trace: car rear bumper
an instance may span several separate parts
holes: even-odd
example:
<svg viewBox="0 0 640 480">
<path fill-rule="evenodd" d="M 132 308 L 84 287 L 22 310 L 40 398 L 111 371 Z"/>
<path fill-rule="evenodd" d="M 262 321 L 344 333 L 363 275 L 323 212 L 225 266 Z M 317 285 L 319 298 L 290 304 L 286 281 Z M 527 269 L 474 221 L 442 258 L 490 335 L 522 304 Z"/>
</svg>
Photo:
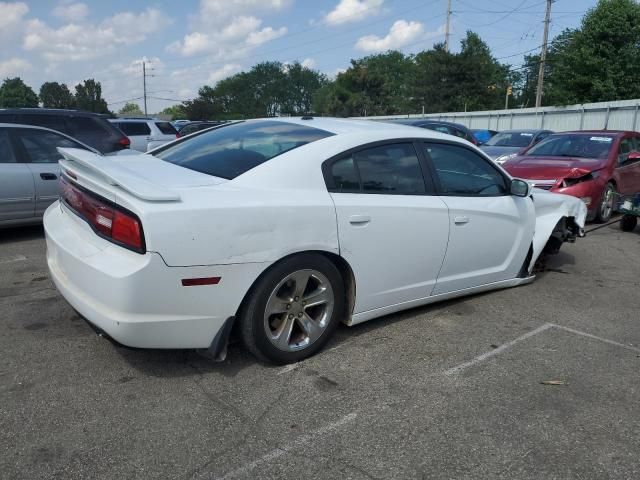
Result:
<svg viewBox="0 0 640 480">
<path fill-rule="evenodd" d="M 242 265 L 179 267 L 167 267 L 159 253 L 151 252 L 141 255 L 116 246 L 94 234 L 87 224 L 56 202 L 44 214 L 47 250 L 47 261 L 52 280 L 65 299 L 87 320 L 119 343 L 130 347 L 149 348 L 209 348 L 227 319 L 235 315 L 243 296 L 253 281 L 251 272 L 256 269 L 255 263 L 250 266 Z M 181 281 L 186 278 L 214 277 L 221 277 L 219 284 L 184 287 Z"/>
</svg>

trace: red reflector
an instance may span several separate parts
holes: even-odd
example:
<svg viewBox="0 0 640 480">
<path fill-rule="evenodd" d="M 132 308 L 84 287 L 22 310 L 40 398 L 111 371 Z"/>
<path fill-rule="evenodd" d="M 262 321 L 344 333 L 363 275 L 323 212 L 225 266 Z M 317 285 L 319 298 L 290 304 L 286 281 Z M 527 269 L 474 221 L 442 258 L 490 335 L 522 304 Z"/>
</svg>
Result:
<svg viewBox="0 0 640 480">
<path fill-rule="evenodd" d="M 117 142 L 121 145 L 126 146 L 124 147 L 129 147 L 131 142 L 130 143 L 130 139 L 127 137 L 123 137 Z"/>
<path fill-rule="evenodd" d="M 182 286 L 192 286 L 213 285 L 217 285 L 220 281 L 222 277 L 206 277 L 202 278 L 198 278 L 182 279 Z"/>
</svg>

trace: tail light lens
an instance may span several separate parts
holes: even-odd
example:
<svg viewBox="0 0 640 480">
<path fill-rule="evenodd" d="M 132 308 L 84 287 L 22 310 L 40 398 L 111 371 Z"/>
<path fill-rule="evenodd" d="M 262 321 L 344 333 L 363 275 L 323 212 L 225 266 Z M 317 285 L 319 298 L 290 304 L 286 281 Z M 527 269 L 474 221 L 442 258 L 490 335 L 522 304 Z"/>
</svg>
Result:
<svg viewBox="0 0 640 480">
<path fill-rule="evenodd" d="M 130 148 L 130 143 L 131 143 L 129 138 L 125 136 L 126 137 L 123 137 L 118 140 L 118 144 L 122 146 L 122 148 Z"/>
<path fill-rule="evenodd" d="M 176 138 L 181 138 L 181 136 L 179 132 L 177 133 L 176 134 Z"/>
<path fill-rule="evenodd" d="M 61 199 L 71 210 L 88 223 L 97 234 L 106 239 L 127 249 L 140 253 L 146 252 L 142 226 L 137 216 L 125 209 L 73 183 L 66 175 L 60 175 Z"/>
</svg>

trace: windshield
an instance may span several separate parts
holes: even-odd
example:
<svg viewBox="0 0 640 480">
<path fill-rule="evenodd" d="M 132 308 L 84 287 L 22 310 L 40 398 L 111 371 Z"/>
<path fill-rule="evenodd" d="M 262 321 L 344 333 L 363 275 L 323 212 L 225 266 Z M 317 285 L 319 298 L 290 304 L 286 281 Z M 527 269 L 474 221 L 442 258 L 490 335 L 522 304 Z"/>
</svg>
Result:
<svg viewBox="0 0 640 480">
<path fill-rule="evenodd" d="M 271 120 L 263 120 L 238 123 L 211 130 L 168 146 L 152 153 L 156 157 L 174 164 L 203 173 L 227 179 L 232 179 L 261 164 L 283 153 L 312 142 L 333 135 L 329 132 L 311 127 Z"/>
<path fill-rule="evenodd" d="M 556 134 L 548 137 L 527 151 L 525 155 L 546 156 L 560 156 L 588 158 L 606 159 L 613 144 L 614 136 L 595 134 L 572 134 L 568 135 Z"/>
<path fill-rule="evenodd" d="M 534 134 L 527 132 L 501 132 L 490 138 L 485 144 L 488 146 L 511 147 L 525 147 L 529 145 L 533 139 Z"/>
</svg>

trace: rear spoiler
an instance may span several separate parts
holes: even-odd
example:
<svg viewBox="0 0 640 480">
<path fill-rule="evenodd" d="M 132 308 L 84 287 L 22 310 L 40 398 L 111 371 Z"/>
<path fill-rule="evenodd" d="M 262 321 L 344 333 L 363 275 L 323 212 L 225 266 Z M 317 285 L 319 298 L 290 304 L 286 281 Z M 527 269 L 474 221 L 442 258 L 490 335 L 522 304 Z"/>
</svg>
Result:
<svg viewBox="0 0 640 480">
<path fill-rule="evenodd" d="M 150 182 L 138 174 L 128 169 L 119 162 L 112 160 L 118 157 L 106 157 L 85 150 L 72 148 L 57 148 L 65 160 L 60 161 L 63 167 L 72 171 L 75 163 L 94 174 L 98 176 L 110 185 L 116 186 L 141 199 L 149 201 L 181 201 L 179 194 L 168 189 Z"/>
</svg>

